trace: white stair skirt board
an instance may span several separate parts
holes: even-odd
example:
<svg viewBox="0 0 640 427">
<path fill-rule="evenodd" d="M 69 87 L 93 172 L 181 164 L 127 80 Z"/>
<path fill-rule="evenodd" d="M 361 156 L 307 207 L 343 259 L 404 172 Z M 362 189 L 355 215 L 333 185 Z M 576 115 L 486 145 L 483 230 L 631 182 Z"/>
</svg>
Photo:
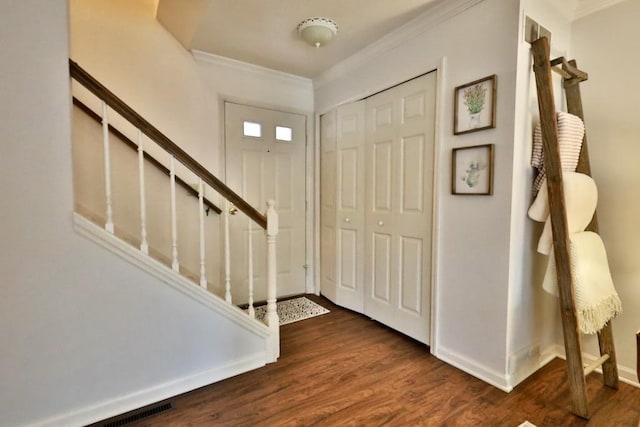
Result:
<svg viewBox="0 0 640 427">
<path fill-rule="evenodd" d="M 108 250 L 151 274 L 161 281 L 177 290 L 193 300 L 214 311 L 224 316 L 236 324 L 251 332 L 258 337 L 267 340 L 271 338 L 271 330 L 261 322 L 256 322 L 237 307 L 227 303 L 222 299 L 207 291 L 160 262 L 147 255 L 90 221 L 79 214 L 73 213 L 74 228 L 79 234 L 100 245 Z"/>
<path fill-rule="evenodd" d="M 330 312 L 329 310 L 312 301 L 305 297 L 296 298 L 277 302 L 277 313 L 279 317 L 280 325 L 283 325 L 310 318 L 322 315 Z M 255 308 L 255 316 L 257 320 L 262 320 L 266 313 L 266 306 L 263 305 Z"/>
</svg>

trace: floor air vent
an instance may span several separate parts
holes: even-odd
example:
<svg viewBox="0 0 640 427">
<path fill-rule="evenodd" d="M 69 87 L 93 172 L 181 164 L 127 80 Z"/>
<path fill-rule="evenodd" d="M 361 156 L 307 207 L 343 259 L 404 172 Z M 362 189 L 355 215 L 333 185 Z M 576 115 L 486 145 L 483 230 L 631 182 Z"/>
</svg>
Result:
<svg viewBox="0 0 640 427">
<path fill-rule="evenodd" d="M 103 427 L 117 427 L 124 426 L 167 411 L 171 410 L 173 407 L 171 402 L 164 402 L 149 406 L 136 411 L 125 414 L 100 424 Z"/>
</svg>

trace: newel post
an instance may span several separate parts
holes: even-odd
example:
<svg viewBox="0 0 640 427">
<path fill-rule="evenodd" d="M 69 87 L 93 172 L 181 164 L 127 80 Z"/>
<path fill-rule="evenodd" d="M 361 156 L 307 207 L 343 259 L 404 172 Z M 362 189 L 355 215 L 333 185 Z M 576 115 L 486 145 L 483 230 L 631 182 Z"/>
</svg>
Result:
<svg viewBox="0 0 640 427">
<path fill-rule="evenodd" d="M 280 353 L 279 326 L 279 318 L 276 310 L 277 278 L 276 247 L 276 237 L 278 233 L 278 215 L 275 209 L 275 201 L 271 199 L 267 201 L 267 209 L 266 213 L 267 223 L 266 233 L 267 251 L 267 313 L 265 317 L 265 322 L 273 332 L 272 349 L 273 361 L 276 361 Z"/>
</svg>

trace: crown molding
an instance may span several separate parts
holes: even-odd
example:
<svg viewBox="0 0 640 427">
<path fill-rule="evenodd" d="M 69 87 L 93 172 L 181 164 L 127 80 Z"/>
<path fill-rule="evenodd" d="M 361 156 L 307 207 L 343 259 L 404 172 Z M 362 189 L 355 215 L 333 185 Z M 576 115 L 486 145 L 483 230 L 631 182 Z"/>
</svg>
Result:
<svg viewBox="0 0 640 427">
<path fill-rule="evenodd" d="M 425 32 L 429 31 L 435 26 L 452 18 L 485 0 L 447 0 L 439 2 L 407 23 L 379 39 L 356 53 L 333 66 L 313 80 L 315 90 L 320 88 L 339 78 L 346 73 L 357 68 L 383 52 L 388 51 Z"/>
<path fill-rule="evenodd" d="M 265 67 L 210 53 L 194 49 L 191 52 L 197 62 L 211 64 L 232 70 L 252 74 L 286 83 L 308 88 L 313 89 L 313 82 L 311 79 Z"/>
<path fill-rule="evenodd" d="M 580 0 L 567 0 L 557 1 L 547 0 L 547 7 L 553 10 L 558 13 L 569 22 L 573 21 L 575 18 L 576 11 L 579 5 Z"/>
<path fill-rule="evenodd" d="M 623 0 L 581 0 L 577 8 L 574 16 L 574 20 L 577 20 L 591 14 L 602 10 L 622 2 Z"/>
</svg>

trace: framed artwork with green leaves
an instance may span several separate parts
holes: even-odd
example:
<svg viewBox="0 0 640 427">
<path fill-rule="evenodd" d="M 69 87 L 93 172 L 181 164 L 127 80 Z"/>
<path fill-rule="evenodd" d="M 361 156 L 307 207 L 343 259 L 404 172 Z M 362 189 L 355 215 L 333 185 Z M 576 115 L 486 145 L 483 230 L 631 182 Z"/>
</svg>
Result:
<svg viewBox="0 0 640 427">
<path fill-rule="evenodd" d="M 456 86 L 454 97 L 454 134 L 457 135 L 491 128 L 495 128 L 495 119 L 496 101 L 497 79 L 496 75 L 492 75 L 457 87 Z"/>
<path fill-rule="evenodd" d="M 493 192 L 493 174 L 494 144 L 486 144 L 484 145 L 454 148 L 452 151 L 452 194 L 461 195 L 491 195 Z"/>
</svg>

